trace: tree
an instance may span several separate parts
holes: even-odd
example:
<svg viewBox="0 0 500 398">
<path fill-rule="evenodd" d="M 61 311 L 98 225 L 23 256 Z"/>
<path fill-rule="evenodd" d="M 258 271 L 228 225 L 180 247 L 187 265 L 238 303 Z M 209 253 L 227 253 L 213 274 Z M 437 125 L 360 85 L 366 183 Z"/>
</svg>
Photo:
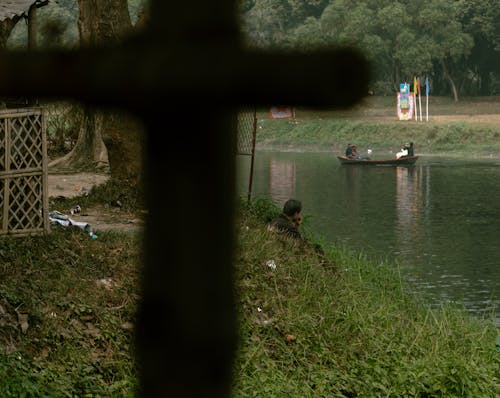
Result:
<svg viewBox="0 0 500 398">
<path fill-rule="evenodd" d="M 5 49 L 7 46 L 7 41 L 12 31 L 17 23 L 21 17 L 19 16 L 14 16 L 10 19 L 6 19 L 0 22 L 0 49 Z"/>
<path fill-rule="evenodd" d="M 243 28 L 251 45 L 262 47 L 269 47 L 274 46 L 285 40 L 288 21 L 290 20 L 290 15 L 291 9 L 287 0 L 256 0 L 254 4 L 245 15 L 243 21 Z"/>
<path fill-rule="evenodd" d="M 499 65 L 500 63 L 500 11 L 495 0 L 459 1 L 459 18 L 463 26 L 464 31 L 468 33 L 472 36 L 474 43 L 468 62 L 468 66 L 473 78 L 473 82 L 471 91 L 483 95 L 490 95 L 494 93 L 492 83 L 495 76 L 499 77 L 500 71 Z"/>
<path fill-rule="evenodd" d="M 440 68 L 442 78 L 449 83 L 450 90 L 455 100 L 458 101 L 458 88 L 456 82 L 467 72 L 464 67 L 465 61 L 469 55 L 473 45 L 473 40 L 471 36 L 463 31 L 463 27 L 458 18 L 458 3 L 450 0 L 442 0 L 438 1 L 426 1 L 424 6 L 420 11 L 419 16 L 420 32 L 427 51 L 435 64 Z"/>
<path fill-rule="evenodd" d="M 80 129 L 77 143 L 71 152 L 50 164 L 51 167 L 66 167 L 80 169 L 90 169 L 104 171 L 110 170 L 112 177 L 121 180 L 130 180 L 133 185 L 140 181 L 141 167 L 142 128 L 133 118 L 124 113 L 111 110 L 98 110 L 85 105 L 82 125 Z M 79 30 L 81 47 L 95 47 L 110 46 L 116 44 L 125 38 L 132 30 L 127 0 L 78 0 L 79 12 L 78 26 Z"/>
</svg>

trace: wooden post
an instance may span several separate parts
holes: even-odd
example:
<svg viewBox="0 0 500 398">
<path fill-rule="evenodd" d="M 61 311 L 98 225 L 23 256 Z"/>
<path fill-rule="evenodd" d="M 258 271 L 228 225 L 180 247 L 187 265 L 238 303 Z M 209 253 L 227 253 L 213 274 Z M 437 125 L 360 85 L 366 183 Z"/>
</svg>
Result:
<svg viewBox="0 0 500 398">
<path fill-rule="evenodd" d="M 221 398 L 230 397 L 232 393 L 235 350 L 238 342 L 237 313 L 233 269 L 236 230 L 234 226 L 236 111 L 242 103 L 255 105 L 281 103 L 333 108 L 351 106 L 367 94 L 370 77 L 369 64 L 357 50 L 338 49 L 303 53 L 275 53 L 251 51 L 240 46 L 236 0 L 176 2 L 150 0 L 151 20 L 143 34 L 126 43 L 99 49 L 81 49 L 77 52 L 41 53 L 5 52 L 0 59 L 0 91 L 5 95 L 24 95 L 48 98 L 70 97 L 90 105 L 116 107 L 134 111 L 143 118 L 148 133 L 144 166 L 147 209 L 141 299 L 138 309 L 135 346 L 140 380 L 139 397 L 188 397 Z"/>
<path fill-rule="evenodd" d="M 46 115 L 44 109 L 40 108 L 41 119 L 42 149 L 42 206 L 43 228 L 44 232 L 46 233 L 50 232 L 49 209 L 48 177 L 48 164 L 47 145 L 46 122 Z"/>
<path fill-rule="evenodd" d="M 28 14 L 28 49 L 31 51 L 35 49 L 36 49 L 37 45 L 36 28 L 36 24 L 37 8 L 35 4 L 33 4 L 30 8 Z"/>
<path fill-rule="evenodd" d="M 249 180 L 248 193 L 247 200 L 250 204 L 251 198 L 252 189 L 253 181 L 254 168 L 255 150 L 256 136 L 257 122 L 256 113 L 256 109 L 255 107 L 253 111 L 252 130 L 252 145 L 251 158 L 250 173 Z"/>
<path fill-rule="evenodd" d="M 6 177 L 4 180 L 4 185 L 3 196 L 4 194 L 3 203 L 3 219 L 2 232 L 7 232 L 9 223 L 10 195 L 10 178 Z M 10 166 L 11 158 L 10 160 L 11 148 L 11 139 L 10 124 L 10 120 L 6 118 L 4 121 L 5 143 L 5 162 L 4 166 L 6 174 L 10 172 Z"/>
</svg>

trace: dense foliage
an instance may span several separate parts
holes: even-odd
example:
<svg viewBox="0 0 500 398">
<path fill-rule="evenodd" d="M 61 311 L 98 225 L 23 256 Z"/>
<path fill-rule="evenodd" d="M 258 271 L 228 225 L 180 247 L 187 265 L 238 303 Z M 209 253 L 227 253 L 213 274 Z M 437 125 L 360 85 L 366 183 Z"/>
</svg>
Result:
<svg viewBox="0 0 500 398">
<path fill-rule="evenodd" d="M 78 7 L 77 0 L 55 0 L 38 10 L 38 17 L 36 26 L 38 42 L 39 47 L 44 49 L 63 48 L 76 48 L 79 44 L 79 38 L 77 22 L 78 20 Z M 15 27 L 9 38 L 8 44 L 10 48 L 19 49 L 23 49 L 27 48 L 27 24 L 20 22 Z M 139 14 L 146 4 L 147 0 L 129 0 L 129 10 L 132 22 L 135 23 Z"/>
<path fill-rule="evenodd" d="M 307 50 L 334 45 L 348 45 L 357 47 L 366 53 L 374 66 L 375 74 L 373 89 L 376 94 L 392 94 L 403 81 L 411 82 L 414 76 L 429 76 L 433 93 L 437 95 L 491 95 L 500 92 L 500 12 L 495 0 L 412 0 L 243 0 L 241 7 L 243 32 L 250 46 L 269 49 Z"/>
</svg>

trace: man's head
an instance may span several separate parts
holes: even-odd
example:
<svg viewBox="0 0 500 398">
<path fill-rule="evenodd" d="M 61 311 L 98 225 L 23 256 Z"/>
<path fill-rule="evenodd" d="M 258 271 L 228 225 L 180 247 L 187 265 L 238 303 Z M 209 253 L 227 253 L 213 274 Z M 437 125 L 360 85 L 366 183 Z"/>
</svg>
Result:
<svg viewBox="0 0 500 398">
<path fill-rule="evenodd" d="M 288 216 L 292 216 L 297 213 L 300 213 L 302 209 L 302 206 L 300 201 L 294 199 L 290 199 L 285 202 L 283 209 L 283 213 Z"/>
<path fill-rule="evenodd" d="M 289 218 L 289 220 L 300 226 L 302 220 L 301 215 L 302 206 L 300 201 L 293 199 L 289 199 L 284 205 L 283 209 L 283 213 Z"/>
</svg>

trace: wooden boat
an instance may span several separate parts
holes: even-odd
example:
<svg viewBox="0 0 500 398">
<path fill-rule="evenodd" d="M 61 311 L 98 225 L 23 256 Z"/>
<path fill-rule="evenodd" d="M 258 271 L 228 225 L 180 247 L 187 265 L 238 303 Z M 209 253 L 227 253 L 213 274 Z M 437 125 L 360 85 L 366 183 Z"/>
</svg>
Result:
<svg viewBox="0 0 500 398">
<path fill-rule="evenodd" d="M 344 156 L 337 156 L 341 164 L 352 165 L 364 165 L 379 166 L 383 165 L 394 166 L 403 165 L 401 166 L 408 165 L 413 165 L 417 160 L 419 156 L 413 156 L 397 158 L 385 159 L 350 159 Z"/>
</svg>

